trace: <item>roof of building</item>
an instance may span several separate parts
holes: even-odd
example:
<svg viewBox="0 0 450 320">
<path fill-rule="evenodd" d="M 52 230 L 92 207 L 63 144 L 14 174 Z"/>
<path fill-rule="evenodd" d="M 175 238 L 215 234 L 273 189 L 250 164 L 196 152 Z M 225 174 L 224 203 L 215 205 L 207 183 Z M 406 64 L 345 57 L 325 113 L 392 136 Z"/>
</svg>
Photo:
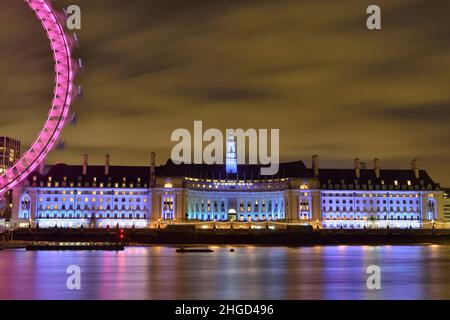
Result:
<svg viewBox="0 0 450 320">
<path fill-rule="evenodd" d="M 383 181 L 387 184 L 392 184 L 396 181 L 399 183 L 407 183 L 407 181 L 416 182 L 421 180 L 426 184 L 436 184 L 431 178 L 426 171 L 422 170 L 419 171 L 419 179 L 415 179 L 414 171 L 410 169 L 380 169 L 380 178 L 377 178 L 373 169 L 360 169 L 360 176 L 359 180 L 364 181 L 372 181 L 373 183 Z M 321 183 L 327 183 L 330 179 L 334 183 L 339 183 L 343 180 L 347 183 L 354 183 L 356 177 L 356 173 L 354 169 L 319 169 L 319 177 Z"/>
<path fill-rule="evenodd" d="M 238 165 L 238 175 L 227 174 L 225 165 L 187 164 L 176 165 L 169 159 L 165 164 L 155 168 L 156 176 L 163 177 L 185 177 L 209 179 L 249 179 L 292 178 L 313 178 L 313 170 L 306 167 L 302 161 L 280 163 L 277 175 L 273 176 L 261 176 L 260 171 L 261 165 Z M 319 169 L 319 180 L 322 188 L 325 184 L 328 189 L 340 189 L 344 186 L 363 185 L 393 185 L 424 188 L 440 188 L 424 170 L 419 170 L 419 179 L 416 179 L 412 169 L 401 170 L 395 169 L 380 169 L 380 178 L 376 178 L 374 169 L 361 169 L 359 179 L 356 178 L 356 173 L 354 169 Z M 109 166 L 109 175 L 105 175 L 105 165 L 88 165 L 86 175 L 83 175 L 83 165 L 75 165 L 58 164 L 46 166 L 44 174 L 33 173 L 29 179 L 39 181 L 48 181 L 50 176 L 53 181 L 90 182 L 94 180 L 99 183 L 103 182 L 122 183 L 138 183 L 144 186 L 148 185 L 150 176 L 150 166 Z"/>
<path fill-rule="evenodd" d="M 50 176 L 53 181 L 62 181 L 65 179 L 68 181 L 91 181 L 95 179 L 99 182 L 105 182 L 109 181 L 114 182 L 121 182 L 125 178 L 127 182 L 137 182 L 139 178 L 142 183 L 148 183 L 150 175 L 150 167 L 146 166 L 109 166 L 109 175 L 105 175 L 105 166 L 101 165 L 91 165 L 87 166 L 87 174 L 83 175 L 83 165 L 75 165 L 58 164 L 54 165 L 48 165 L 46 166 L 43 174 L 36 173 L 29 176 L 32 180 L 34 176 L 39 181 L 47 181 Z"/>
<path fill-rule="evenodd" d="M 237 179 L 282 178 L 312 177 L 311 169 L 310 171 L 302 161 L 289 162 L 285 163 L 280 163 L 278 173 L 272 176 L 262 175 L 260 169 L 268 166 L 254 165 L 237 165 L 237 174 L 227 174 L 225 165 L 190 164 L 183 164 L 177 165 L 169 159 L 163 167 L 162 165 L 156 175 L 167 177 L 178 177 L 207 178 L 216 179 L 237 178 Z"/>
<path fill-rule="evenodd" d="M 379 178 L 376 177 L 375 170 L 371 169 L 361 169 L 359 178 L 356 177 L 356 171 L 353 169 L 319 169 L 319 180 L 322 187 L 325 183 L 328 188 L 335 188 L 336 185 L 342 186 L 343 185 L 353 185 L 357 184 L 372 185 L 390 185 L 409 186 L 430 187 L 433 189 L 440 187 L 437 183 L 435 183 L 425 170 L 419 170 L 419 178 L 416 179 L 413 169 L 381 169 Z M 327 186 L 332 184 L 332 187 Z"/>
</svg>

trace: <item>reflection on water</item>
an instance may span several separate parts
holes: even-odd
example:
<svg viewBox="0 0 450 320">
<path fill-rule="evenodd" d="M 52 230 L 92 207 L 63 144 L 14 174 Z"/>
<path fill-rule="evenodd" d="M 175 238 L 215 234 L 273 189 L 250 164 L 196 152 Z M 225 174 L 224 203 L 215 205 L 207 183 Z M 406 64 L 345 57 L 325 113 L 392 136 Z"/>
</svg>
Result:
<svg viewBox="0 0 450 320">
<path fill-rule="evenodd" d="M 213 247 L 214 253 L 176 253 L 173 247 L 156 246 L 152 247 L 131 247 L 122 252 L 87 251 L 83 252 L 27 252 L 23 250 L 12 250 L 0 251 L 0 299 L 450 299 L 450 246 L 337 246 L 292 248 L 288 247 L 261 247 L 247 246 L 237 247 L 235 253 L 230 253 L 227 247 Z M 78 265 L 82 272 L 82 287 L 80 291 L 66 289 L 66 268 L 70 265 Z M 382 290 L 368 290 L 366 286 L 367 275 L 366 270 L 369 265 L 379 265 L 382 272 Z"/>
</svg>

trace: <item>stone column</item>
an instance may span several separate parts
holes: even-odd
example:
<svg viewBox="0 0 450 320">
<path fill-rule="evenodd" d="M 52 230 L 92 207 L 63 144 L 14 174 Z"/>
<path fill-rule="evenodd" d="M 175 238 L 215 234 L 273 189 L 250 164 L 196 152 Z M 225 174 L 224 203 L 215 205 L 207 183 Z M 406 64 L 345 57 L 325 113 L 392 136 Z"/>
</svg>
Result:
<svg viewBox="0 0 450 320">
<path fill-rule="evenodd" d="M 437 191 L 439 192 L 434 192 L 435 201 L 435 205 L 436 215 L 437 219 L 436 220 L 440 222 L 444 222 L 443 209 L 444 209 L 443 204 L 443 196 L 444 192 L 442 191 Z"/>
<path fill-rule="evenodd" d="M 161 217 L 161 209 L 162 209 L 161 205 L 162 197 L 161 199 L 162 192 L 159 190 L 153 189 L 151 195 L 151 219 L 150 217 L 151 222 L 157 222 Z"/>
<path fill-rule="evenodd" d="M 312 190 L 310 191 L 311 203 L 311 207 L 310 209 L 312 213 L 312 220 L 314 221 L 318 220 L 321 221 L 321 195 L 319 190 Z"/>
<path fill-rule="evenodd" d="M 278 211 L 281 213 L 284 213 L 284 219 L 285 221 L 289 221 L 290 216 L 290 212 L 289 212 L 291 204 L 289 200 L 290 200 L 291 193 L 289 189 L 288 191 L 284 192 L 284 193 L 280 200 L 279 209 Z"/>
<path fill-rule="evenodd" d="M 426 191 L 420 193 L 421 216 L 422 222 L 428 221 L 427 220 L 427 204 L 428 194 Z"/>
<path fill-rule="evenodd" d="M 299 196 L 299 192 L 297 191 L 289 190 L 287 200 L 288 198 L 288 205 L 285 209 L 285 216 L 287 221 L 292 222 L 296 222 L 298 219 L 299 204 L 298 200 Z"/>
<path fill-rule="evenodd" d="M 29 195 L 31 200 L 30 207 L 30 218 L 32 223 L 36 221 L 38 218 L 39 200 L 39 194 L 37 189 L 35 188 L 34 188 L 30 190 Z"/>
<path fill-rule="evenodd" d="M 17 222 L 19 218 L 20 202 L 20 198 L 22 194 L 23 190 L 23 188 L 21 187 L 16 187 L 12 189 L 12 204 L 11 221 L 16 222 Z"/>
</svg>

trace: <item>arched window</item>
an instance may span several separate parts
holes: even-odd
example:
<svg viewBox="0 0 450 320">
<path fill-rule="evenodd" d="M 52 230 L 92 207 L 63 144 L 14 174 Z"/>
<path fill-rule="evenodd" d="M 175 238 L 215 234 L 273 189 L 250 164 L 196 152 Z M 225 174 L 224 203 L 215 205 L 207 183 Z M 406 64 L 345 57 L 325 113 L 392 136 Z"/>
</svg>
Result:
<svg viewBox="0 0 450 320">
<path fill-rule="evenodd" d="M 435 204 L 434 200 L 430 199 L 427 202 L 427 219 L 430 220 L 435 220 L 436 218 Z"/>
<path fill-rule="evenodd" d="M 174 219 L 175 208 L 174 207 L 175 203 L 175 199 L 174 195 L 168 194 L 166 194 L 162 196 L 162 219 L 165 219 L 169 220 Z"/>
<path fill-rule="evenodd" d="M 31 200 L 30 196 L 26 193 L 20 198 L 19 215 L 19 219 L 28 219 L 30 218 L 31 210 Z"/>
</svg>

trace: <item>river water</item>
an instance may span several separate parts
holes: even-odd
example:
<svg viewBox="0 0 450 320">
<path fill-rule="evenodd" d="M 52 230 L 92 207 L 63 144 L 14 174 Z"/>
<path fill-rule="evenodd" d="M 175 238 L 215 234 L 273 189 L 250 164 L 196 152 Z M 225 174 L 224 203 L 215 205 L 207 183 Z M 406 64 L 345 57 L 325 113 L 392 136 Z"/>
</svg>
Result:
<svg viewBox="0 0 450 320">
<path fill-rule="evenodd" d="M 301 247 L 277 247 L 235 246 L 236 252 L 229 252 L 229 246 L 212 246 L 213 253 L 177 253 L 174 247 L 165 246 L 131 247 L 122 252 L 97 251 L 53 252 L 27 252 L 23 250 L 0 250 L 0 299 L 292 299 L 450 299 L 450 246 L 424 245 L 420 246 L 327 246 Z M 66 283 L 69 276 L 66 272 L 68 266 L 79 266 L 81 283 L 81 290 L 69 290 Z M 370 290 L 367 286 L 367 268 L 372 265 L 380 266 L 381 288 Z"/>
</svg>

